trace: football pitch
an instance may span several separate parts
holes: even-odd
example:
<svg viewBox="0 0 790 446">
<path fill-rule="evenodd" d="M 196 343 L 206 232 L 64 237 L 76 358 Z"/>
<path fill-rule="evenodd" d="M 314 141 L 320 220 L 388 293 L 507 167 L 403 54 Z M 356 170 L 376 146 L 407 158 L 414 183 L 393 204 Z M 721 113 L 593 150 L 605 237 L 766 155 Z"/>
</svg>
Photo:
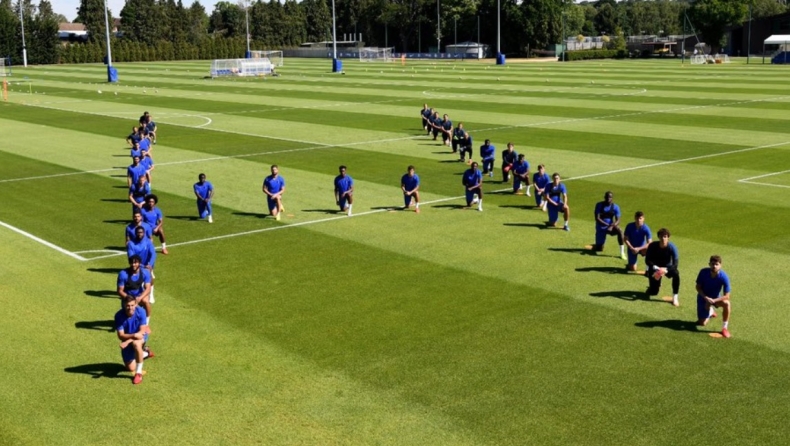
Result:
<svg viewBox="0 0 790 446">
<path fill-rule="evenodd" d="M 736 62 L 712 66 L 681 65 L 679 60 L 600 61 L 568 63 L 409 62 L 367 63 L 344 61 L 346 75 L 331 74 L 328 60 L 286 59 L 278 78 L 208 78 L 208 61 L 117 64 L 121 83 L 109 86 L 102 64 L 14 68 L 7 101 L 0 104 L 0 300 L 2 304 L 0 362 L 0 444 L 626 444 L 786 444 L 788 435 L 790 340 L 787 266 L 790 252 L 790 81 L 785 67 Z M 158 255 L 150 344 L 157 357 L 146 362 L 143 383 L 134 387 L 122 364 L 112 320 L 120 306 L 115 291 L 117 271 L 126 266 L 123 231 L 130 218 L 125 168 L 131 163 L 125 137 L 146 109 L 159 126 L 152 186 L 163 212 L 169 255 Z M 646 297 L 647 278 L 626 273 L 613 236 L 599 254 L 585 248 L 594 241 L 594 205 L 610 190 L 623 211 L 622 226 L 642 210 L 651 229 L 669 228 L 680 255 L 680 307 L 665 302 L 672 289 L 665 279 L 659 296 Z M 450 149 L 424 135 L 418 118 L 423 102 L 463 124 L 474 138 L 474 157 L 485 138 L 498 147 L 494 178 L 484 177 L 484 212 L 466 208 L 460 174 L 467 168 Z M 499 173 L 501 152 L 509 141 L 532 164 L 561 174 L 567 187 L 571 232 L 550 228 L 533 198 L 512 192 Z M 713 337 L 721 328 L 721 315 L 706 327 L 696 327 L 696 275 L 714 253 L 720 255 L 733 284 L 731 339 Z M 260 185 L 274 163 L 286 181 L 285 214 L 279 222 L 268 216 Z M 332 181 L 342 163 L 355 181 L 353 217 L 337 212 Z M 192 186 L 204 172 L 215 188 L 213 225 L 198 219 Z M 404 211 L 399 179 L 412 164 L 421 179 L 421 212 Z"/>
</svg>

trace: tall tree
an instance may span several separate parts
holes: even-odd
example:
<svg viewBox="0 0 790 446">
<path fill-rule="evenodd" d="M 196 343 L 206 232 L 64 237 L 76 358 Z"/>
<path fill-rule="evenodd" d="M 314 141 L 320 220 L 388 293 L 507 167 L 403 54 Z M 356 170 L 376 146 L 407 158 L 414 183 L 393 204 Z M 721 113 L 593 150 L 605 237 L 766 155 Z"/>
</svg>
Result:
<svg viewBox="0 0 790 446">
<path fill-rule="evenodd" d="M 236 4 L 226 1 L 221 1 L 215 4 L 215 8 L 210 17 L 209 24 L 209 32 L 218 35 L 222 35 L 228 37 L 243 36 L 245 32 L 245 14 L 243 9 Z M 259 0 L 258 0 L 255 5 L 263 3 Z"/>
<path fill-rule="evenodd" d="M 745 19 L 748 8 L 746 3 L 742 0 L 697 0 L 688 11 L 689 18 L 702 35 L 706 43 L 711 46 L 712 51 L 718 51 L 722 43 L 727 27 L 740 23 Z"/>
<path fill-rule="evenodd" d="M 8 4 L 8 6 L 0 5 L 0 57 L 12 56 L 12 63 L 18 63 L 21 58 L 18 54 L 17 45 L 21 46 L 20 33 L 20 27 L 17 14 L 16 16 Z"/>
<path fill-rule="evenodd" d="M 752 17 L 757 18 L 768 17 L 786 12 L 788 10 L 785 2 L 777 0 L 747 0 L 747 3 L 751 2 L 752 6 Z"/>
<path fill-rule="evenodd" d="M 124 34 L 124 38 L 136 41 L 142 42 L 148 45 L 153 45 L 159 40 L 163 38 L 160 32 L 161 26 L 160 18 L 158 14 L 159 8 L 154 0 L 127 0 L 125 5 L 121 12 L 121 28 Z"/>
<path fill-rule="evenodd" d="M 200 4 L 198 0 L 194 0 L 194 1 L 187 12 L 188 20 L 188 41 L 193 44 L 198 44 L 207 37 L 209 19 L 207 15 L 204 7 Z"/>
<path fill-rule="evenodd" d="M 88 39 L 91 41 L 101 41 L 105 35 L 105 23 L 104 0 L 80 0 L 80 4 L 75 22 L 84 24 L 88 33 Z M 112 24 L 112 12 L 108 10 L 108 15 Z"/>
<path fill-rule="evenodd" d="M 328 40 L 331 38 L 331 13 L 326 0 L 303 0 L 301 4 L 305 14 L 306 38 L 307 41 L 316 42 Z"/>
<path fill-rule="evenodd" d="M 48 0 L 41 0 L 39 7 L 39 12 L 30 22 L 30 33 L 31 39 L 30 50 L 30 62 L 38 64 L 48 64 L 57 63 L 59 54 L 60 44 L 59 39 L 57 34 L 59 21 L 58 14 L 54 14 L 52 7 Z"/>
</svg>

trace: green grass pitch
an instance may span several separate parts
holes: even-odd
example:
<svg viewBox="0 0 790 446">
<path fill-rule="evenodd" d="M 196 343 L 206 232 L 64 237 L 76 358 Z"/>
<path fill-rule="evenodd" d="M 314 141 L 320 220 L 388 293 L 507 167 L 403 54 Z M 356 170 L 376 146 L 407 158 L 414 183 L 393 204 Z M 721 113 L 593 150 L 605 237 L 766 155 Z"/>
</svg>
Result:
<svg viewBox="0 0 790 446">
<path fill-rule="evenodd" d="M 0 444 L 489 444 L 786 444 L 788 433 L 790 342 L 787 264 L 790 257 L 790 82 L 783 67 L 743 63 L 711 66 L 681 65 L 679 60 L 507 64 L 467 62 L 345 63 L 346 75 L 332 75 L 329 60 L 286 60 L 277 79 L 207 79 L 209 62 L 118 64 L 121 83 L 108 86 L 102 65 L 15 67 L 7 103 L 0 103 L 0 299 L 3 310 L 0 319 Z M 119 306 L 114 294 L 116 271 L 125 266 L 122 232 L 129 215 L 124 169 L 129 163 L 125 136 L 145 109 L 160 124 L 153 183 L 163 209 L 170 256 L 159 256 L 151 343 L 158 357 L 146 363 L 147 376 L 138 387 L 123 370 L 111 321 Z M 569 191 L 572 232 L 544 229 L 545 216 L 528 197 L 506 193 L 499 174 L 486 179 L 484 213 L 462 209 L 460 173 L 465 169 L 446 148 L 421 134 L 418 112 L 424 102 L 466 126 L 478 146 L 489 137 L 500 152 L 510 140 L 531 163 L 562 173 Z M 681 307 L 644 297 L 646 278 L 625 274 L 613 237 L 600 255 L 589 255 L 583 247 L 593 242 L 593 207 L 611 189 L 627 223 L 641 209 L 654 232 L 667 226 L 680 252 Z M 712 254 L 720 254 L 733 283 L 732 339 L 715 339 L 721 320 L 696 330 L 694 278 Z M 283 221 L 265 218 L 261 183 L 271 164 L 278 164 L 287 183 Z M 331 182 L 342 163 L 356 182 L 355 217 L 336 214 Z M 422 178 L 422 213 L 394 211 L 402 202 L 398 180 L 411 163 Z M 192 185 L 203 171 L 216 188 L 214 223 L 197 220 Z"/>
</svg>

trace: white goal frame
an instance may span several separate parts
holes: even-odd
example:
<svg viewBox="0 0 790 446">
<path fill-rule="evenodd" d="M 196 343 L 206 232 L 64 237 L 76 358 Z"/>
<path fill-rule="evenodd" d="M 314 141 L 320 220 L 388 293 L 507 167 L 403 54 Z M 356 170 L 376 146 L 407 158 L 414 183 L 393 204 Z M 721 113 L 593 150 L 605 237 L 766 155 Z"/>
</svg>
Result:
<svg viewBox="0 0 790 446">
<path fill-rule="evenodd" d="M 265 58 L 269 60 L 275 67 L 283 67 L 283 52 L 280 50 L 264 51 L 260 51 L 256 50 L 254 51 L 250 51 L 250 59 L 261 59 Z"/>
<path fill-rule="evenodd" d="M 274 72 L 274 67 L 270 60 L 266 58 L 261 58 L 257 59 L 221 59 L 213 60 L 211 65 L 210 74 L 212 78 L 228 76 L 236 76 L 245 77 L 270 75 Z"/>
<path fill-rule="evenodd" d="M 9 59 L 4 57 L 0 57 L 0 77 L 12 76 L 11 64 Z"/>
<path fill-rule="evenodd" d="M 364 62 L 381 61 L 388 62 L 392 61 L 392 48 L 365 47 L 363 48 L 359 48 L 359 58 L 360 62 Z"/>
</svg>

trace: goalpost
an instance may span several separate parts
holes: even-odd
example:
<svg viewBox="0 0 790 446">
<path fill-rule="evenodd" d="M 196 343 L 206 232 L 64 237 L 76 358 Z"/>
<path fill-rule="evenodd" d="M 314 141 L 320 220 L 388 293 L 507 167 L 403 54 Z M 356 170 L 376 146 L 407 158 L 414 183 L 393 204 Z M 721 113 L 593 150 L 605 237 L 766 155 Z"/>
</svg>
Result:
<svg viewBox="0 0 790 446">
<path fill-rule="evenodd" d="M 359 48 L 359 58 L 361 62 L 380 61 L 390 62 L 392 59 L 392 48 L 365 47 L 363 48 Z"/>
<path fill-rule="evenodd" d="M 266 58 L 258 59 L 223 59 L 213 60 L 211 65 L 210 74 L 212 78 L 227 76 L 237 76 L 244 77 L 272 75 L 274 67 L 270 60 Z"/>
<path fill-rule="evenodd" d="M 11 75 L 11 69 L 10 58 L 6 58 L 2 57 L 4 58 L 0 58 L 0 77 L 12 76 Z"/>
<path fill-rule="evenodd" d="M 267 59 L 276 67 L 283 67 L 283 52 L 279 50 L 275 50 L 271 51 L 250 51 L 250 59 Z"/>
</svg>

